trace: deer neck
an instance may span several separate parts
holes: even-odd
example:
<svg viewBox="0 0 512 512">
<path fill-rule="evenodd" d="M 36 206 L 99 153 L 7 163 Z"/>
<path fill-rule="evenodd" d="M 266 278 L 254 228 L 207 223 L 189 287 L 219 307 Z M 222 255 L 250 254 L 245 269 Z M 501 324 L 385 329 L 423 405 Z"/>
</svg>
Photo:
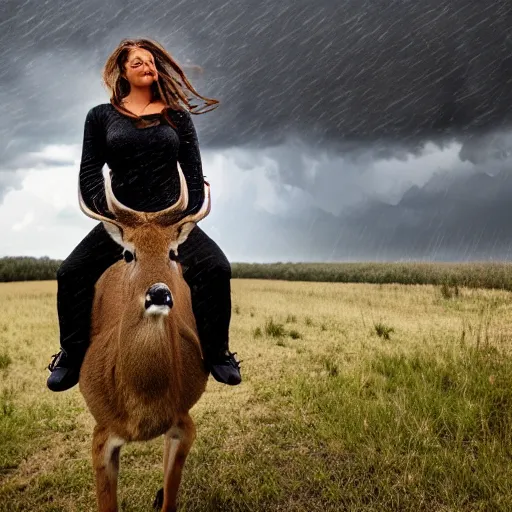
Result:
<svg viewBox="0 0 512 512">
<path fill-rule="evenodd" d="M 133 326 L 131 320 L 122 323 L 119 330 L 118 347 L 118 361 L 116 373 L 118 373 L 122 383 L 138 393 L 146 395 L 159 395 L 173 388 L 176 393 L 178 385 L 179 369 L 181 365 L 181 355 L 178 349 L 178 341 L 176 337 L 175 327 L 168 317 L 160 318 L 146 318 Z"/>
<path fill-rule="evenodd" d="M 107 357 L 115 368 L 116 386 L 123 392 L 128 391 L 149 395 L 163 392 L 169 389 L 177 391 L 182 387 L 178 381 L 181 370 L 181 356 L 180 343 L 175 322 L 175 315 L 172 310 L 168 316 L 155 317 L 143 315 L 142 306 L 131 294 L 126 273 L 128 269 L 123 263 L 115 265 L 105 272 L 96 285 L 92 324 L 92 336 L 98 336 L 103 339 L 102 345 Z M 128 309 L 124 308 L 126 304 L 132 305 Z"/>
</svg>

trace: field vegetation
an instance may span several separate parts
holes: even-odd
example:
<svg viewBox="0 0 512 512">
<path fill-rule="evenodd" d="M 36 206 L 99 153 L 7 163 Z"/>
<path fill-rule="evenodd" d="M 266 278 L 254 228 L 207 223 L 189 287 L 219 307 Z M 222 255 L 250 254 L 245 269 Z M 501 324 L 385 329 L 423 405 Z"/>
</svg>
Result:
<svg viewBox="0 0 512 512">
<path fill-rule="evenodd" d="M 233 284 L 233 316 L 230 347 L 241 356 L 244 382 L 233 389 L 210 380 L 206 393 L 192 412 L 199 433 L 186 465 L 181 493 L 181 511 L 256 511 L 319 512 L 334 511 L 512 511 L 512 297 L 509 291 L 473 288 L 451 284 L 423 285 L 295 282 L 234 279 Z M 54 281 L 0 284 L 0 511 L 95 511 L 90 445 L 93 423 L 77 388 L 57 395 L 45 390 L 46 366 L 58 346 Z M 162 478 L 162 439 L 131 445 L 122 449 L 119 494 L 123 512 L 149 510 Z"/>
</svg>

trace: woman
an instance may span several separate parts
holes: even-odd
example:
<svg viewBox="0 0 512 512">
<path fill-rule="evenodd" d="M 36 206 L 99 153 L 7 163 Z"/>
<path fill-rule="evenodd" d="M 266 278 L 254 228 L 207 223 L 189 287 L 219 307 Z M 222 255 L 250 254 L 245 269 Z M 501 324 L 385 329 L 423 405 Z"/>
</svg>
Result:
<svg viewBox="0 0 512 512">
<path fill-rule="evenodd" d="M 165 208 L 175 201 L 179 193 L 177 161 L 181 166 L 187 182 L 189 201 L 186 214 L 198 211 L 204 199 L 204 180 L 196 132 L 190 114 L 204 113 L 217 107 L 218 101 L 201 96 L 192 86 L 180 67 L 161 45 L 148 39 L 129 40 L 125 38 L 107 60 L 103 72 L 103 80 L 111 95 L 110 102 L 91 108 L 86 117 L 79 180 L 83 198 L 87 206 L 94 211 L 108 216 L 102 169 L 106 162 L 111 170 L 113 191 L 117 198 L 128 207 L 143 211 L 157 211 Z M 57 273 L 58 289 L 57 297 L 61 351 L 54 356 L 48 368 L 51 372 L 46 385 L 53 391 L 67 390 L 78 382 L 80 367 L 87 348 L 95 283 L 106 269 L 123 257 L 121 246 L 114 242 L 101 222 L 87 235 L 62 264 Z M 228 335 L 231 310 L 230 286 L 231 270 L 228 260 L 216 244 L 197 225 L 182 245 L 179 253 L 185 279 L 191 290 L 192 304 L 207 367 L 219 382 L 235 385 L 241 382 L 238 362 L 228 348 Z M 200 109 L 189 102 L 192 95 L 204 101 L 206 105 Z"/>
</svg>

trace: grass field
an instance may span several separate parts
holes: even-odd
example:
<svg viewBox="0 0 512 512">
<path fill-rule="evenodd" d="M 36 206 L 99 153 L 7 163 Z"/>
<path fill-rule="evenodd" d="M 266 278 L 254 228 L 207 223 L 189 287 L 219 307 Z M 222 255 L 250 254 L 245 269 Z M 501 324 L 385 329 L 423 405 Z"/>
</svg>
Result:
<svg viewBox="0 0 512 512">
<path fill-rule="evenodd" d="M 207 391 L 192 413 L 199 433 L 186 465 L 181 493 L 181 511 L 499 511 L 512 511 L 512 295 L 505 291 L 420 285 L 313 283 L 234 279 L 233 288 L 232 347 L 243 360 L 243 385 L 231 389 L 210 379 Z M 58 346 L 54 282 L 1 283 L 0 289 L 0 511 L 95 511 L 90 454 L 91 419 L 77 388 L 57 395 L 45 390 L 46 366 Z M 122 450 L 119 495 L 123 511 L 150 511 L 155 492 L 161 485 L 162 439 L 130 445 Z"/>
</svg>

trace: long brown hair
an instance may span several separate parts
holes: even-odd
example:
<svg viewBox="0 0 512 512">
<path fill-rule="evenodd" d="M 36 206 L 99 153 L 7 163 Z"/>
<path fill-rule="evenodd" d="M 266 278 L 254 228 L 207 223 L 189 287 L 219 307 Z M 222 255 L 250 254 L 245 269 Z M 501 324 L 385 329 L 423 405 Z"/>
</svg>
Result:
<svg viewBox="0 0 512 512">
<path fill-rule="evenodd" d="M 168 108 L 175 110 L 187 110 L 192 114 L 202 114 L 215 109 L 218 105 L 218 100 L 205 97 L 198 93 L 187 78 L 182 68 L 170 54 L 158 42 L 148 39 L 123 39 L 118 46 L 108 58 L 103 69 L 102 76 L 103 82 L 110 93 L 110 102 L 117 110 L 130 117 L 137 120 L 137 126 L 141 128 L 152 126 L 159 123 L 158 119 L 144 119 L 134 114 L 122 106 L 122 101 L 130 91 L 129 81 L 122 76 L 129 53 L 132 49 L 139 48 L 145 49 L 153 55 L 158 76 L 158 80 L 153 82 L 151 89 L 153 101 L 160 100 L 168 106 L 163 111 L 163 115 L 167 122 L 173 126 L 174 124 L 169 116 Z M 195 99 L 203 100 L 204 105 L 200 107 L 190 102 Z M 197 65 L 193 67 L 202 71 Z"/>
</svg>

